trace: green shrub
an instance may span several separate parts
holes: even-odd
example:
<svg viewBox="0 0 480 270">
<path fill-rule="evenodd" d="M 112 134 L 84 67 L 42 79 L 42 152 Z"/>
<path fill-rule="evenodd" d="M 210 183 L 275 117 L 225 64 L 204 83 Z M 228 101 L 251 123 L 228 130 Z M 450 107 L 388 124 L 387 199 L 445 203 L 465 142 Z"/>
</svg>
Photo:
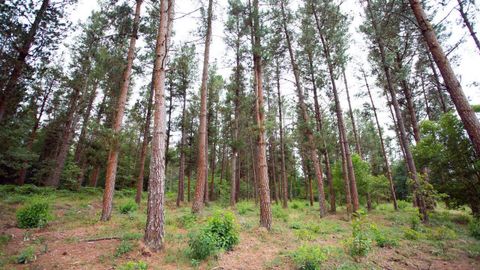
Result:
<svg viewBox="0 0 480 270">
<path fill-rule="evenodd" d="M 217 212 L 208 219 L 206 226 L 195 232 L 189 234 L 189 250 L 188 252 L 190 257 L 195 260 L 203 260 L 221 250 L 231 250 L 239 241 L 238 227 L 235 221 L 233 213 L 225 211 L 226 212 Z"/>
<path fill-rule="evenodd" d="M 133 248 L 132 244 L 128 241 L 122 240 L 119 246 L 116 248 L 115 253 L 115 257 L 119 257 L 133 250 Z"/>
<path fill-rule="evenodd" d="M 119 267 L 120 270 L 147 270 L 148 268 L 148 266 L 146 262 L 140 261 L 136 262 L 130 261 L 126 263 Z"/>
<path fill-rule="evenodd" d="M 299 222 L 293 222 L 288 226 L 292 229 L 298 230 L 302 228 L 302 224 Z"/>
<path fill-rule="evenodd" d="M 478 219 L 472 219 L 469 224 L 469 229 L 470 235 L 479 240 L 480 240 L 480 218 L 476 218 Z"/>
<path fill-rule="evenodd" d="M 419 231 L 420 229 L 420 225 L 421 223 L 419 215 L 415 213 L 410 218 L 410 227 L 412 230 Z"/>
<path fill-rule="evenodd" d="M 349 254 L 357 261 L 358 261 L 360 257 L 363 257 L 367 255 L 371 248 L 371 244 L 372 242 L 368 234 L 368 225 L 362 213 L 359 213 L 352 222 L 352 236 L 345 241 L 344 243 Z"/>
<path fill-rule="evenodd" d="M 189 228 L 193 225 L 194 225 L 197 220 L 197 216 L 195 214 L 191 213 L 187 213 L 177 218 L 177 222 L 180 227 L 185 228 Z"/>
<path fill-rule="evenodd" d="M 398 246 L 398 242 L 396 239 L 388 237 L 385 232 L 383 232 L 380 230 L 378 228 L 374 223 L 372 226 L 372 232 L 377 246 L 380 247 L 384 248 L 385 247 L 394 247 Z"/>
<path fill-rule="evenodd" d="M 273 205 L 272 208 L 272 213 L 273 217 L 281 220 L 285 222 L 289 221 L 288 220 L 288 214 L 281 206 L 277 205 Z"/>
<path fill-rule="evenodd" d="M 128 232 L 124 234 L 123 233 L 122 240 L 130 241 L 128 240 L 139 240 L 143 238 L 143 234 L 142 233 Z"/>
<path fill-rule="evenodd" d="M 299 229 L 294 232 L 296 237 L 300 240 L 305 240 L 310 241 L 315 239 L 315 237 L 313 233 L 309 230 L 305 229 Z"/>
<path fill-rule="evenodd" d="M 407 208 L 411 206 L 411 203 L 406 201 L 400 200 L 398 200 L 397 203 L 398 208 L 402 210 Z"/>
<path fill-rule="evenodd" d="M 125 214 L 129 214 L 134 212 L 138 209 L 138 205 L 132 200 L 130 200 L 120 205 L 119 208 L 120 213 Z"/>
<path fill-rule="evenodd" d="M 419 232 L 409 228 L 404 228 L 403 230 L 404 234 L 404 238 L 410 240 L 417 240 L 421 238 L 422 236 L 423 235 Z"/>
<path fill-rule="evenodd" d="M 16 258 L 16 262 L 20 264 L 26 264 L 32 262 L 36 260 L 35 249 L 31 246 L 29 246 L 20 252 L 20 253 Z"/>
<path fill-rule="evenodd" d="M 324 250 L 317 246 L 307 245 L 302 245 L 295 251 L 290 253 L 290 257 L 291 257 L 297 269 L 302 270 L 319 270 L 322 262 L 326 261 L 327 257 L 327 253 Z"/>
<path fill-rule="evenodd" d="M 455 239 L 457 238 L 457 234 L 453 230 L 448 228 L 445 226 L 443 226 L 439 227 L 433 228 L 427 231 L 427 238 L 431 240 L 450 240 Z"/>
<path fill-rule="evenodd" d="M 242 201 L 236 204 L 236 206 L 237 212 L 241 215 L 245 215 L 249 212 L 254 212 L 254 208 L 253 207 L 250 203 L 251 202 L 246 201 Z"/>
<path fill-rule="evenodd" d="M 40 201 L 36 200 L 17 210 L 16 214 L 18 226 L 20 228 L 36 228 L 43 227 L 47 224 L 51 217 L 49 203 L 45 201 Z"/>
</svg>

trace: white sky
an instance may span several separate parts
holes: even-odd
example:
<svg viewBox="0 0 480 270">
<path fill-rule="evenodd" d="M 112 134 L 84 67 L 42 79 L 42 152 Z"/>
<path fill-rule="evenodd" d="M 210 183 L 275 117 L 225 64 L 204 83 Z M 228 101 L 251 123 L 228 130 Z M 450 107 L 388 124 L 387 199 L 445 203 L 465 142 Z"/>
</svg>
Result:
<svg viewBox="0 0 480 270">
<path fill-rule="evenodd" d="M 465 34 L 465 41 L 455 52 L 460 58 L 454 69 L 460 80 L 466 94 L 471 103 L 480 104 L 480 91 L 478 87 L 471 84 L 480 82 L 479 73 L 480 69 L 480 53 L 476 49 L 472 40 L 466 31 L 459 23 L 460 16 L 456 10 L 451 10 L 452 5 L 434 19 L 441 19 L 451 11 L 449 19 L 452 35 L 447 45 L 455 44 Z M 366 63 L 367 53 L 366 45 L 362 34 L 358 32 L 358 27 L 363 21 L 363 11 L 358 0 L 344 0 L 343 11 L 354 18 L 350 26 L 349 33 L 352 42 L 348 53 L 352 59 L 347 68 L 347 75 L 349 82 L 349 87 L 352 97 L 357 93 L 365 91 L 363 80 L 359 81 L 354 74 L 358 74 L 360 63 Z M 233 57 L 232 52 L 227 51 L 223 38 L 224 23 L 226 19 L 227 0 L 215 0 L 215 11 L 216 19 L 213 25 L 213 33 L 210 62 L 217 60 L 218 72 L 228 79 L 231 68 L 226 60 Z M 198 27 L 200 14 L 198 11 L 190 15 L 174 21 L 175 36 L 173 42 L 178 44 L 184 41 L 190 41 L 199 38 L 190 34 Z M 78 7 L 72 12 L 71 17 L 74 23 L 86 20 L 92 10 L 99 8 L 95 0 L 79 0 Z M 199 0 L 177 0 L 175 10 L 177 18 L 202 6 Z M 388 110 L 385 99 L 374 93 L 376 97 L 376 105 L 380 110 L 381 122 L 390 123 Z M 296 97 L 293 93 L 293 83 L 284 80 L 282 92 L 290 103 L 296 102 Z M 365 98 L 353 98 L 352 107 L 360 109 L 364 103 L 369 101 Z M 346 102 L 346 96 L 341 99 L 344 111 L 348 108 Z M 200 58 L 203 51 L 203 46 L 198 44 L 197 48 Z M 135 78 L 137 86 L 144 85 L 141 78 Z M 132 104 L 138 89 L 134 89 L 130 104 Z M 374 87 L 374 78 L 370 78 L 370 85 Z M 343 81 L 339 81 L 338 85 L 343 90 Z M 394 136 L 394 132 L 389 132 L 388 136 Z M 149 0 L 144 0 L 144 7 Z M 379 89 L 375 88 L 376 93 L 380 93 Z M 201 73 L 201 65 L 197 70 Z M 192 89 L 198 89 L 197 84 Z M 479 4 L 477 2 L 477 15 Z M 476 25 L 480 24 L 477 19 Z M 131 0 L 133 6 L 135 1 Z"/>
</svg>

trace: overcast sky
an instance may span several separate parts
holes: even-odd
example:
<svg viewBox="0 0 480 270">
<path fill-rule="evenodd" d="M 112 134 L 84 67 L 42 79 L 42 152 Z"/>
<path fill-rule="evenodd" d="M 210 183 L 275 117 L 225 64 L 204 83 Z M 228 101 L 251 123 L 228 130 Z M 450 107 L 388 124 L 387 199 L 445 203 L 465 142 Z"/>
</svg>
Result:
<svg viewBox="0 0 480 270">
<path fill-rule="evenodd" d="M 472 40 L 460 23 L 460 16 L 454 8 L 453 1 L 449 1 L 453 3 L 439 14 L 435 20 L 440 20 L 448 14 L 449 29 L 453 34 L 446 45 L 453 45 L 464 36 L 465 42 L 454 52 L 459 56 L 459 60 L 454 69 L 459 78 L 467 96 L 471 103 L 480 104 L 480 88 L 474 84 L 480 82 L 480 53 L 476 49 Z M 352 59 L 347 68 L 347 75 L 349 82 L 349 88 L 352 96 L 357 93 L 365 91 L 364 83 L 355 76 L 358 72 L 360 66 L 365 65 L 367 57 L 367 48 L 362 34 L 358 32 L 358 27 L 363 21 L 363 11 L 358 0 L 344 0 L 343 11 L 352 16 L 353 20 L 350 26 L 349 33 L 351 44 L 348 52 Z M 234 56 L 226 48 L 223 38 L 224 23 L 226 19 L 227 0 L 215 0 L 215 11 L 216 19 L 213 25 L 213 33 L 210 61 L 217 60 L 219 72 L 228 80 L 231 69 L 227 60 Z M 174 28 L 175 36 L 173 41 L 176 45 L 182 42 L 194 40 L 199 38 L 190 34 L 198 28 L 200 13 L 196 12 L 174 21 Z M 93 10 L 99 9 L 96 0 L 79 0 L 78 6 L 72 11 L 71 18 L 74 23 L 85 21 Z M 201 6 L 201 2 L 197 0 L 176 0 L 176 17 L 180 17 L 197 9 Z M 375 87 L 376 104 L 380 109 L 381 122 L 390 124 L 388 108 L 386 107 L 384 98 L 379 96 L 380 90 Z M 287 80 L 282 81 L 282 90 L 286 98 L 292 103 L 296 101 L 296 97 L 293 92 L 293 84 Z M 365 98 L 353 98 L 353 108 L 361 108 L 364 103 L 369 101 Z M 200 58 L 204 48 L 200 44 L 197 48 Z M 347 107 L 346 98 L 341 98 L 344 111 Z M 137 87 L 143 85 L 142 78 L 137 78 Z M 338 82 L 343 96 L 343 82 Z M 133 89 L 132 103 L 138 89 Z M 374 77 L 369 84 L 374 85 Z M 438 1 L 430 0 L 431 4 Z M 201 65 L 197 70 L 201 72 Z M 198 85 L 193 88 L 198 90 Z M 390 137 L 395 134 L 390 132 Z M 132 6 L 136 2 L 132 0 Z M 322 102 L 331 102 L 325 100 Z"/>
</svg>

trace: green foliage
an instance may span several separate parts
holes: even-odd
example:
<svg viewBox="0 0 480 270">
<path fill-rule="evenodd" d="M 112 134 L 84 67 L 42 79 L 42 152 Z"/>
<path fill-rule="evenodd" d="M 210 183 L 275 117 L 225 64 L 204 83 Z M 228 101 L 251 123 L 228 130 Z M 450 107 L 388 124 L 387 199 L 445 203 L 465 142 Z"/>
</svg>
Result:
<svg viewBox="0 0 480 270">
<path fill-rule="evenodd" d="M 309 230 L 305 229 L 299 229 L 294 232 L 295 236 L 300 240 L 305 240 L 310 241 L 315 239 L 315 235 Z"/>
<path fill-rule="evenodd" d="M 352 236 L 344 241 L 345 246 L 349 254 L 357 261 L 362 257 L 366 256 L 370 250 L 372 241 L 369 236 L 368 224 L 363 213 L 358 213 L 352 222 Z"/>
<path fill-rule="evenodd" d="M 405 228 L 403 229 L 404 237 L 405 239 L 412 240 L 417 240 L 423 237 L 422 233 L 419 232 L 409 228 Z"/>
<path fill-rule="evenodd" d="M 123 240 L 122 240 L 119 246 L 116 248 L 114 256 L 117 257 L 119 257 L 133 250 L 133 246 L 129 241 Z"/>
<path fill-rule="evenodd" d="M 327 260 L 327 252 L 323 249 L 317 246 L 309 245 L 302 245 L 296 250 L 290 253 L 290 257 L 291 257 L 297 269 L 302 270 L 319 270 L 321 263 Z"/>
<path fill-rule="evenodd" d="M 35 250 L 34 247 L 30 246 L 20 252 L 20 253 L 16 258 L 16 262 L 20 264 L 27 264 L 36 260 Z"/>
<path fill-rule="evenodd" d="M 444 226 L 439 226 L 441 227 L 437 227 L 429 229 L 426 234 L 427 238 L 431 240 L 438 240 L 436 241 L 443 240 L 450 240 L 455 239 L 457 238 L 457 234 L 453 230 L 448 228 Z"/>
<path fill-rule="evenodd" d="M 410 202 L 409 202 L 402 200 L 398 200 L 397 203 L 398 208 L 401 210 L 407 209 L 407 208 L 411 207 L 412 203 Z"/>
<path fill-rule="evenodd" d="M 398 240 L 393 238 L 386 233 L 386 232 L 380 230 L 376 225 L 377 224 L 372 224 L 371 227 L 373 235 L 375 241 L 377 246 L 382 248 L 387 247 L 394 247 L 398 246 Z"/>
<path fill-rule="evenodd" d="M 122 240 L 126 241 L 133 240 L 139 240 L 143 238 L 143 234 L 141 233 L 132 232 L 128 232 L 124 234 L 123 233 Z"/>
<path fill-rule="evenodd" d="M 245 215 L 249 213 L 250 212 L 254 212 L 254 209 L 251 203 L 252 202 L 244 201 L 240 201 L 242 202 L 238 202 L 236 205 L 237 212 L 241 215 Z"/>
<path fill-rule="evenodd" d="M 120 213 L 125 214 L 130 214 L 134 212 L 138 209 L 138 205 L 132 200 L 130 200 L 120 205 L 119 208 Z"/>
<path fill-rule="evenodd" d="M 7 243 L 11 240 L 12 236 L 7 234 L 1 234 L 0 237 L 0 248 L 7 244 Z"/>
<path fill-rule="evenodd" d="M 19 209 L 16 214 L 18 226 L 20 228 L 35 228 L 42 227 L 46 226 L 48 222 L 51 218 L 50 209 L 49 203 L 45 201 L 39 200 L 34 200 L 34 201 Z"/>
<path fill-rule="evenodd" d="M 239 241 L 238 225 L 236 223 L 233 213 L 226 211 L 221 212 L 217 212 L 207 220 L 206 226 L 197 231 L 190 233 L 188 242 L 189 246 L 189 255 L 192 259 L 199 260 L 203 260 L 221 250 L 231 250 Z"/>
<path fill-rule="evenodd" d="M 146 262 L 140 261 L 136 262 L 130 261 L 126 263 L 119 267 L 120 270 L 147 270 L 148 268 L 148 266 Z"/>
<path fill-rule="evenodd" d="M 66 163 L 63 170 L 61 180 L 61 188 L 67 189 L 68 190 L 77 191 L 81 188 L 80 183 L 78 179 L 81 177 L 81 170 L 79 166 L 72 160 L 70 160 L 66 162 Z"/>
<path fill-rule="evenodd" d="M 420 230 L 420 226 L 421 222 L 419 215 L 416 213 L 410 216 L 410 228 L 413 230 L 418 231 Z"/>
<path fill-rule="evenodd" d="M 197 219 L 197 217 L 195 214 L 191 213 L 187 213 L 177 218 L 177 222 L 180 227 L 185 228 L 189 228 L 196 223 Z"/>
<path fill-rule="evenodd" d="M 480 240 L 480 218 L 475 218 L 477 219 L 472 219 L 469 224 L 469 229 L 470 235 L 479 240 Z"/>
<path fill-rule="evenodd" d="M 289 221 L 288 220 L 288 214 L 281 206 L 277 205 L 273 205 L 272 208 L 272 215 L 273 217 L 281 220 L 285 222 Z"/>
</svg>

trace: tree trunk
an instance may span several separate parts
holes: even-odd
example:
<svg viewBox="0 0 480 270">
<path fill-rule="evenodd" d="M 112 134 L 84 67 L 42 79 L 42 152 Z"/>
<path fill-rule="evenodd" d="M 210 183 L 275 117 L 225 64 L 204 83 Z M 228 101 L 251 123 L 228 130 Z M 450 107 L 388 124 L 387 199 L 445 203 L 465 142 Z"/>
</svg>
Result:
<svg viewBox="0 0 480 270">
<path fill-rule="evenodd" d="M 145 162 L 148 148 L 150 132 L 150 126 L 152 110 L 153 94 L 154 96 L 153 85 L 153 81 L 154 79 L 152 74 L 152 82 L 150 88 L 148 99 L 147 109 L 147 113 L 145 119 L 143 134 L 139 165 L 139 173 L 137 178 L 136 189 L 136 194 L 135 199 L 136 203 L 140 205 L 142 196 L 144 179 Z"/>
<path fill-rule="evenodd" d="M 477 36 L 472 24 L 469 19 L 464 9 L 464 2 L 463 4 L 462 0 L 457 0 L 459 6 L 458 9 L 465 25 L 467 28 L 471 36 L 474 41 L 476 46 L 480 53 L 480 41 Z"/>
<path fill-rule="evenodd" d="M 32 150 L 33 144 L 35 141 L 38 129 L 39 128 L 41 119 L 45 110 L 46 103 L 52 91 L 54 80 L 52 79 L 42 98 L 42 102 L 38 114 L 38 116 L 36 110 L 35 113 L 35 122 L 29 137 L 27 145 L 27 150 L 30 151 Z M 17 186 L 18 185 L 22 185 L 25 183 L 27 171 L 27 164 L 28 163 L 24 162 L 23 167 L 19 172 L 19 176 L 16 181 Z"/>
<path fill-rule="evenodd" d="M 311 161 L 312 161 L 316 178 L 317 179 L 319 198 L 320 213 L 320 217 L 326 216 L 327 212 L 326 207 L 324 190 L 323 181 L 323 175 L 312 131 L 308 125 L 310 121 L 306 105 L 304 99 L 303 89 L 302 89 L 298 67 L 295 61 L 293 49 L 291 43 L 290 36 L 287 27 L 286 21 L 286 17 L 283 0 L 281 2 L 281 7 L 283 19 L 283 28 L 286 39 L 288 49 L 290 57 L 292 67 L 295 79 L 296 91 L 297 89 L 298 102 L 300 109 L 302 120 L 304 123 L 304 128 L 303 132 L 307 138 L 307 146 Z"/>
<path fill-rule="evenodd" d="M 186 137 L 185 130 L 186 126 L 185 122 L 186 118 L 185 116 L 186 112 L 186 97 L 187 91 L 185 90 L 183 94 L 182 100 L 182 104 L 181 129 L 180 152 L 179 176 L 177 199 L 176 204 L 178 208 L 183 201 L 184 203 L 184 189 L 185 167 L 185 158 L 186 160 L 185 153 Z"/>
<path fill-rule="evenodd" d="M 398 210 L 397 200 L 396 198 L 395 189 L 393 181 L 391 169 L 386 151 L 381 127 L 378 119 L 377 110 L 375 106 L 374 101 L 372 97 L 369 85 L 367 79 L 366 74 L 365 74 L 362 69 L 362 72 L 365 82 L 367 90 L 368 96 L 369 96 L 376 123 L 377 127 L 378 134 L 379 136 L 382 153 L 384 160 L 385 168 L 389 185 L 391 196 L 393 204 L 395 210 Z"/>
<path fill-rule="evenodd" d="M 432 112 L 429 104 L 428 97 L 425 87 L 424 76 L 423 77 L 424 73 L 420 74 L 421 84 L 421 86 L 424 98 L 425 106 L 425 108 L 428 120 L 432 120 L 433 119 L 432 114 Z"/>
<path fill-rule="evenodd" d="M 422 195 L 418 191 L 420 187 L 420 183 L 417 177 L 417 172 L 416 168 L 411 151 L 410 151 L 408 139 L 405 128 L 403 117 L 400 110 L 400 106 L 397 99 L 393 83 L 390 72 L 390 69 L 386 61 L 386 56 L 383 41 L 380 37 L 377 30 L 377 25 L 372 13 L 370 5 L 370 1 L 367 2 L 367 7 L 375 33 L 377 46 L 379 51 L 383 69 L 387 84 L 387 89 L 390 95 L 393 108 L 395 112 L 400 139 L 404 147 L 406 162 L 408 167 L 409 173 L 409 177 L 413 180 L 414 184 L 414 191 L 417 203 L 419 210 L 422 215 L 422 219 L 426 222 L 428 219 L 428 215 L 425 206 L 424 200 Z"/>
<path fill-rule="evenodd" d="M 159 14 L 159 26 L 156 39 L 155 58 L 153 74 L 154 103 L 154 125 L 152 143 L 152 156 L 150 164 L 150 174 L 148 191 L 147 214 L 147 218 L 144 241 L 147 246 L 155 252 L 163 248 L 164 234 L 164 224 L 165 218 L 164 213 L 165 191 L 165 154 L 166 132 L 165 83 L 165 69 L 171 32 L 173 21 L 173 10 L 175 5 L 174 0 L 161 0 Z"/>
<path fill-rule="evenodd" d="M 50 4 L 50 0 L 43 0 L 40 8 L 36 14 L 34 21 L 31 26 L 23 44 L 17 49 L 19 53 L 17 57 L 12 71 L 9 76 L 7 82 L 0 82 L 0 91 L 2 91 L 0 94 L 0 122 L 2 122 L 7 110 L 8 105 L 12 105 L 16 108 L 19 102 L 17 99 L 13 99 L 15 104 L 7 104 L 12 101 L 11 95 L 15 93 L 19 80 L 21 76 L 26 63 L 26 60 L 29 54 L 31 48 L 34 43 L 37 33 L 39 27 L 45 16 L 45 14 Z"/>
<path fill-rule="evenodd" d="M 169 149 L 170 145 L 171 129 L 171 119 L 173 108 L 173 86 L 171 86 L 170 89 L 168 99 L 168 107 L 167 112 L 168 118 L 167 122 L 166 135 L 166 139 L 165 168 L 166 173 L 167 171 L 169 160 Z M 173 182 L 173 179 L 170 181 Z"/>
<path fill-rule="evenodd" d="M 268 171 L 266 153 L 265 130 L 264 98 L 263 93 L 263 73 L 261 49 L 260 24 L 259 7 L 258 0 L 253 0 L 253 9 L 250 7 L 252 30 L 254 34 L 253 46 L 253 62 L 255 74 L 254 78 L 256 89 L 256 97 L 255 104 L 256 120 L 258 132 L 257 137 L 257 157 L 256 162 L 258 165 L 258 188 L 260 203 L 260 225 L 270 230 L 272 225 L 272 218 L 269 183 Z"/>
<path fill-rule="evenodd" d="M 344 81 L 347 98 L 349 109 L 349 114 L 352 124 L 352 129 L 354 134 L 355 144 L 356 150 L 359 156 L 363 159 L 363 154 L 362 154 L 360 142 L 356 126 L 353 112 L 351 104 L 350 96 L 349 91 L 348 84 L 345 72 L 345 68 L 343 66 L 342 69 L 342 73 Z"/>
<path fill-rule="evenodd" d="M 108 221 L 111 216 L 116 174 L 118 162 L 119 148 L 119 133 L 120 133 L 127 99 L 131 73 L 135 54 L 135 47 L 138 36 L 137 35 L 139 25 L 142 0 L 136 0 L 136 7 L 134 20 L 127 57 L 127 65 L 124 71 L 120 89 L 120 93 L 116 110 L 113 127 L 114 138 L 113 139 L 112 145 L 109 151 L 107 163 L 105 184 L 105 188 L 103 196 L 103 204 L 102 208 L 101 221 Z"/>
<path fill-rule="evenodd" d="M 438 67 L 446 85 L 447 89 L 461 119 L 474 147 L 477 157 L 480 157 L 480 123 L 468 101 L 462 88 L 441 46 L 438 41 L 435 33 L 419 1 L 420 0 L 409 0 L 412 9 L 421 30 L 423 36 L 428 45 L 430 51 Z"/>
<path fill-rule="evenodd" d="M 280 90 L 280 72 L 278 58 L 276 58 L 276 76 L 278 108 L 279 128 L 280 149 L 281 167 L 281 171 L 282 193 L 281 191 L 282 197 L 282 207 L 287 209 L 288 205 L 288 187 L 286 171 L 285 156 L 284 134 L 283 121 L 283 105 L 282 98 Z"/>
<path fill-rule="evenodd" d="M 96 166 L 92 171 L 89 183 L 89 186 L 94 187 L 96 187 L 97 186 L 98 178 L 100 171 L 100 167 L 98 166 Z"/>
<path fill-rule="evenodd" d="M 207 87 L 208 71 L 210 48 L 211 38 L 212 32 L 213 0 L 209 0 L 208 4 L 207 31 L 205 42 L 203 67 L 200 99 L 201 103 L 200 112 L 199 138 L 198 147 L 197 176 L 194 201 L 192 207 L 192 212 L 197 213 L 204 207 L 204 198 L 206 179 L 206 167 L 207 162 L 205 152 L 207 147 Z"/>
</svg>

